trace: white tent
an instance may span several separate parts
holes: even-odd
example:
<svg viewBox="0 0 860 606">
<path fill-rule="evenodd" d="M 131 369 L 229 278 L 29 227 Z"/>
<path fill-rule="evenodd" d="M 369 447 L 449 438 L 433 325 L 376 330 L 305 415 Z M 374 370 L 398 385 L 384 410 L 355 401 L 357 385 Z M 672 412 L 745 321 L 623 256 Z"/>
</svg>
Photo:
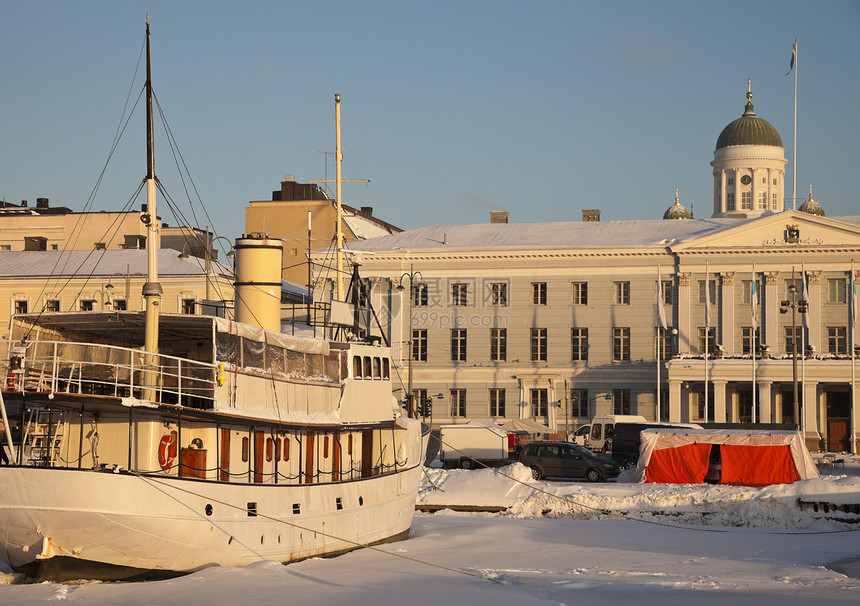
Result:
<svg viewBox="0 0 860 606">
<path fill-rule="evenodd" d="M 634 475 L 636 482 L 679 483 L 702 483 L 711 470 L 709 478 L 721 484 L 760 486 L 818 477 L 818 471 L 798 431 L 774 430 L 719 430 L 674 428 L 655 428 L 642 430 L 639 460 Z"/>
</svg>

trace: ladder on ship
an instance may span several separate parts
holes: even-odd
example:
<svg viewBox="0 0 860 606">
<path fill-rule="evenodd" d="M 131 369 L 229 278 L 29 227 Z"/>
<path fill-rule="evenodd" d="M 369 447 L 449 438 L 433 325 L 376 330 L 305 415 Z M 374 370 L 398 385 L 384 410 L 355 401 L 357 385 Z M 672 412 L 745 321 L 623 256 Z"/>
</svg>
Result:
<svg viewBox="0 0 860 606">
<path fill-rule="evenodd" d="M 56 411 L 41 407 L 31 409 L 24 429 L 24 451 L 27 455 L 30 464 L 48 466 L 52 466 L 59 456 L 65 433 L 66 420 L 64 412 Z"/>
</svg>

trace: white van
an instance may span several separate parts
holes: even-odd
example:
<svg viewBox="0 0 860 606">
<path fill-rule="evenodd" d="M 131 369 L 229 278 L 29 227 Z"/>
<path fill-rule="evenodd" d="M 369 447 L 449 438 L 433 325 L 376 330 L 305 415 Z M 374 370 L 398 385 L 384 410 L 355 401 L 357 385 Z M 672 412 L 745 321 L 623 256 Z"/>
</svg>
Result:
<svg viewBox="0 0 860 606">
<path fill-rule="evenodd" d="M 621 422 L 644 423 L 648 421 L 641 415 L 613 415 L 600 415 L 593 418 L 591 425 L 591 429 L 588 441 L 588 447 L 595 452 L 604 452 L 608 449 L 607 439 L 610 445 L 614 432 L 615 423 Z"/>
</svg>

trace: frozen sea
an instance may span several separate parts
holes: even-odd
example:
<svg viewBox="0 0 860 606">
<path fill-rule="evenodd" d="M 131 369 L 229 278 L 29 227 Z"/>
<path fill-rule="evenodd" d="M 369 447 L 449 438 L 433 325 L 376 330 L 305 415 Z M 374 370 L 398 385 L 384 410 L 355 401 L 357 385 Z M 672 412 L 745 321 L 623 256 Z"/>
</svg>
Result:
<svg viewBox="0 0 860 606">
<path fill-rule="evenodd" d="M 845 467 L 813 480 L 762 488 L 707 486 L 531 481 L 527 470 L 518 463 L 494 472 L 428 469 L 418 502 L 429 505 L 509 506 L 507 514 L 438 512 L 416 514 L 409 540 L 355 551 L 336 558 L 308 560 L 286 566 L 265 561 L 242 568 L 211 568 L 170 580 L 139 583 L 32 584 L 3 568 L 0 572 L 0 604 L 13 605 L 66 602 L 85 604 L 210 606 L 216 604 L 360 604 L 426 606 L 445 604 L 493 605 L 656 604 L 664 605 L 713 604 L 860 604 L 860 525 L 799 508 L 797 499 L 860 504 L 860 459 L 849 457 Z"/>
</svg>

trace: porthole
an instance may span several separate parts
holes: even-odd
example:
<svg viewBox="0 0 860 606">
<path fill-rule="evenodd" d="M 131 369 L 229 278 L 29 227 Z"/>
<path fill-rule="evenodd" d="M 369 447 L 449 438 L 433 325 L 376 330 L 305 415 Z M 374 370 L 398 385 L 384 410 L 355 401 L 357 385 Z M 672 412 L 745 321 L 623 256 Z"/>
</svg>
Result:
<svg viewBox="0 0 860 606">
<path fill-rule="evenodd" d="M 358 500 L 359 506 L 363 506 L 363 497 L 361 496 L 359 496 Z"/>
<path fill-rule="evenodd" d="M 211 504 L 207 504 L 205 507 L 205 513 L 207 516 L 211 516 L 213 512 L 213 507 Z"/>
</svg>

